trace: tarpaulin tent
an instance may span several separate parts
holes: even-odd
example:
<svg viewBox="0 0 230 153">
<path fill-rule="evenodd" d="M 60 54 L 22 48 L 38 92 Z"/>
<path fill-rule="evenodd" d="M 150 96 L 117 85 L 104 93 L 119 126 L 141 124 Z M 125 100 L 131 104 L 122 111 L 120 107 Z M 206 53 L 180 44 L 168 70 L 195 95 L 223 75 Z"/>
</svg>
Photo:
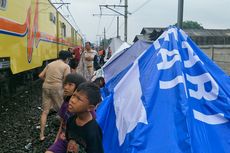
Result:
<svg viewBox="0 0 230 153">
<path fill-rule="evenodd" d="M 112 79 L 117 82 L 110 93 L 99 106 L 97 110 L 97 121 L 102 129 L 103 133 L 104 153 L 203 153 L 230 153 L 230 147 L 229 143 L 230 137 L 230 78 L 210 59 L 203 53 L 183 31 L 173 26 L 168 28 L 153 44 L 130 65 Z"/>
<path fill-rule="evenodd" d="M 110 51 L 112 56 L 115 52 L 117 52 L 124 50 L 122 49 L 129 47 L 129 44 L 123 41 L 119 38 L 112 38 L 111 42 L 107 48 L 106 51 L 105 61 L 109 60 L 106 58 L 108 58 L 108 54 Z"/>
<path fill-rule="evenodd" d="M 149 47 L 151 43 L 150 42 L 146 42 L 141 40 L 139 40 L 130 47 L 119 52 L 120 53 L 114 54 L 111 58 L 111 60 L 106 63 L 105 64 L 103 67 L 105 81 L 107 82 L 113 77 L 116 75 L 126 67 L 130 64 L 144 51 Z"/>
</svg>

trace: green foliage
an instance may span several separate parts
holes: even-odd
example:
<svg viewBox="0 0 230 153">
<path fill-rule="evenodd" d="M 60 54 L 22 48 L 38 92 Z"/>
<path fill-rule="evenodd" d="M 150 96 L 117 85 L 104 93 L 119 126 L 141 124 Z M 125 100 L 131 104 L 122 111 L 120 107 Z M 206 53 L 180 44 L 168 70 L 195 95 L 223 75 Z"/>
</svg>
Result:
<svg viewBox="0 0 230 153">
<path fill-rule="evenodd" d="M 182 28 L 185 29 L 204 29 L 204 27 L 196 21 L 184 21 L 182 24 Z M 174 25 L 177 26 L 177 23 Z"/>
</svg>

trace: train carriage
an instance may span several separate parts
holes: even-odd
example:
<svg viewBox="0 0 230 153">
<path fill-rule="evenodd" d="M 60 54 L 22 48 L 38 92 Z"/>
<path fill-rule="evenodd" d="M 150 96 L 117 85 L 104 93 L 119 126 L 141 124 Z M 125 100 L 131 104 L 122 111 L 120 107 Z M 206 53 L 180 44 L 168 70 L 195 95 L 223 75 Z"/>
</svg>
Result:
<svg viewBox="0 0 230 153">
<path fill-rule="evenodd" d="M 67 49 L 68 47 L 72 47 L 82 45 L 82 38 L 77 32 L 71 24 L 67 21 L 65 17 L 58 12 L 58 11 L 49 0 L 0 0 L 0 81 L 7 76 L 14 76 L 18 74 L 25 74 L 38 68 L 42 66 L 44 62 L 56 59 L 59 51 L 62 49 Z"/>
</svg>

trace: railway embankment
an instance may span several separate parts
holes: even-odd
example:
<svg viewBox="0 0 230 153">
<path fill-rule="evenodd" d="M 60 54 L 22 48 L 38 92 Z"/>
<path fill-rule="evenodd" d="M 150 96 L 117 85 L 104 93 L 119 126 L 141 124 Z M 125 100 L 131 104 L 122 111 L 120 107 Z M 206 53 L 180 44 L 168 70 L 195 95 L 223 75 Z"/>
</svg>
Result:
<svg viewBox="0 0 230 153">
<path fill-rule="evenodd" d="M 39 123 L 41 111 L 41 103 L 42 105 L 41 96 L 42 86 L 41 82 L 37 82 L 31 87 L 33 88 L 28 88 L 11 98 L 4 99 L 4 98 L 0 99 L 0 153 L 41 153 L 45 151 L 53 142 L 58 129 L 58 124 L 59 122 L 55 114 L 51 114 L 48 119 L 46 130 L 46 140 L 42 142 L 39 141 Z"/>
</svg>

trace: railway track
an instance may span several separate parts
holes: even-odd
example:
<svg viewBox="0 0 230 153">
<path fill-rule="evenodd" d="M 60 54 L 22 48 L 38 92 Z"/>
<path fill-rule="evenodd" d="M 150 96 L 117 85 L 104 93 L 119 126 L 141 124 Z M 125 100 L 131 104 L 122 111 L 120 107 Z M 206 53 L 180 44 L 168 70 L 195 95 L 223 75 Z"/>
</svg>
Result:
<svg viewBox="0 0 230 153">
<path fill-rule="evenodd" d="M 57 120 L 55 114 L 49 116 L 47 124 L 48 125 L 46 129 L 47 136 L 47 140 L 44 142 L 39 142 L 39 128 L 41 109 L 42 100 L 41 94 L 42 96 L 42 81 L 39 79 L 35 79 L 20 86 L 16 89 L 17 93 L 11 94 L 11 97 L 7 96 L 0 100 L 0 117 L 1 115 L 0 122 L 3 124 L 0 124 L 0 134 L 1 132 L 0 141 L 0 153 L 12 153 L 10 152 L 19 153 L 25 152 L 32 153 L 40 153 L 45 151 L 53 142 L 55 138 L 56 134 L 58 130 L 59 120 Z M 29 147 L 27 145 L 31 143 Z M 28 148 L 24 147 L 27 146 Z"/>
<path fill-rule="evenodd" d="M 32 93 L 33 87 L 38 84 L 41 84 L 42 81 L 37 77 L 34 77 L 34 75 L 23 74 L 21 75 L 12 76 L 14 75 L 10 76 L 12 77 L 1 79 L 0 84 L 0 104 L 2 100 L 3 101 L 8 101 L 13 99 L 18 96 L 22 95 L 24 93 L 28 93 L 30 96 Z"/>
</svg>

